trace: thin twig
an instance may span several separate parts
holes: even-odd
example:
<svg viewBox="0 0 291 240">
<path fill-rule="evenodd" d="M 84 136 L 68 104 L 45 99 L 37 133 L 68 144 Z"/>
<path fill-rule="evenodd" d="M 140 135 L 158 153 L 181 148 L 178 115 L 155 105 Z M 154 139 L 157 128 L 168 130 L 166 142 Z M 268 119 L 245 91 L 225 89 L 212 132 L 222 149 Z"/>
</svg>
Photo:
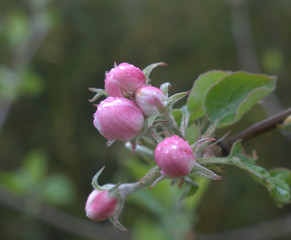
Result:
<svg viewBox="0 0 291 240">
<path fill-rule="evenodd" d="M 236 141 L 240 139 L 243 141 L 245 141 L 249 139 L 259 135 L 263 133 L 276 127 L 279 123 L 283 122 L 285 118 L 289 116 L 291 113 L 291 108 L 289 108 L 285 110 L 268 118 L 261 121 L 232 136 L 224 140 L 219 144 L 222 148 L 224 150 L 228 152 L 230 151 L 232 144 Z"/>
</svg>

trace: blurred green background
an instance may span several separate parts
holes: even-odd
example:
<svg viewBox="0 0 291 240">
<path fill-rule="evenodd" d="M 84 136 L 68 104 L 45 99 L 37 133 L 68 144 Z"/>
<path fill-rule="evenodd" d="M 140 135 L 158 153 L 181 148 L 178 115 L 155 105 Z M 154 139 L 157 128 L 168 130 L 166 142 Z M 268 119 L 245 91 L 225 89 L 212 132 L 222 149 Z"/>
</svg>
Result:
<svg viewBox="0 0 291 240">
<path fill-rule="evenodd" d="M 180 190 L 170 187 L 167 181 L 159 184 L 151 192 L 144 190 L 132 197 L 126 204 L 120 220 L 131 230 L 125 234 L 114 229 L 108 221 L 104 223 L 92 223 L 85 217 L 84 205 L 91 188 L 91 178 L 102 166 L 106 166 L 100 183 L 133 181 L 143 175 L 148 167 L 142 159 L 133 156 L 124 148 L 122 143 L 115 143 L 109 149 L 105 145 L 105 140 L 92 125 L 92 116 L 96 108 L 87 101 L 93 94 L 88 91 L 88 87 L 103 88 L 105 71 L 111 70 L 113 63 L 129 62 L 142 69 L 153 62 L 166 62 L 168 66 L 154 70 L 151 76 L 153 86 L 169 81 L 172 85 L 171 93 L 189 90 L 198 75 L 208 70 L 217 69 L 237 71 L 242 70 L 279 76 L 275 94 L 253 109 L 240 123 L 236 124 L 234 132 L 244 128 L 291 105 L 290 91 L 291 59 L 291 1 L 285 0 L 214 0 L 210 1 L 198 0 L 177 1 L 173 0 L 71 0 L 67 1 L 47 0 L 5 0 L 0 2 L 0 209 L 1 239 L 35 239 L 182 239 L 176 232 L 183 231 L 189 223 L 193 231 L 186 235 L 185 239 L 225 239 L 219 233 L 289 216 L 287 224 L 291 226 L 289 205 L 279 209 L 275 205 L 264 188 L 254 182 L 242 171 L 232 168 L 226 168 L 221 181 L 211 183 L 201 201 L 196 213 L 188 212 L 180 217 L 170 204 L 177 199 Z M 258 163 L 266 168 L 283 167 L 291 168 L 291 135 L 273 130 L 244 144 L 249 153 L 255 148 L 259 157 Z M 253 239 L 291 239 L 290 231 L 277 236 L 267 236 L 259 229 L 258 234 L 266 238 L 248 238 Z M 165 206 L 172 211 L 162 213 Z M 195 224 L 188 222 L 192 217 Z"/>
</svg>

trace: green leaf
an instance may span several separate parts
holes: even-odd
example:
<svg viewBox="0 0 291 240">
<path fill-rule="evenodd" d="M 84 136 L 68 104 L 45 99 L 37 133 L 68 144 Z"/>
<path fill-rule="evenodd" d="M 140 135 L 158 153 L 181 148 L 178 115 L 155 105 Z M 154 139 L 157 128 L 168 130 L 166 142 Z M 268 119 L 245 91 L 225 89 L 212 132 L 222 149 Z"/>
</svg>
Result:
<svg viewBox="0 0 291 240">
<path fill-rule="evenodd" d="M 206 95 L 210 88 L 216 83 L 226 76 L 230 74 L 231 73 L 227 71 L 223 71 L 213 70 L 200 75 L 197 80 L 195 80 L 189 96 L 188 99 L 187 104 L 188 110 L 197 118 L 201 117 L 205 114 L 204 113 L 203 107 Z"/>
<path fill-rule="evenodd" d="M 232 146 L 230 154 L 230 158 L 231 158 L 233 163 L 237 163 L 236 162 L 241 160 L 245 163 L 251 164 L 255 164 L 255 159 L 251 157 L 245 155 L 242 148 L 241 143 L 241 141 L 236 141 Z"/>
<path fill-rule="evenodd" d="M 225 77 L 220 81 L 215 84 L 207 93 L 204 106 L 205 112 L 212 124 L 216 124 L 216 127 L 219 128 L 225 127 L 234 123 L 241 119 L 244 114 L 248 111 L 260 100 L 266 96 L 273 91 L 275 87 L 276 77 L 258 74 L 254 74 L 243 72 L 235 72 Z"/>
<path fill-rule="evenodd" d="M 272 177 L 275 177 L 282 180 L 288 184 L 290 187 L 291 185 L 291 170 L 287 169 L 288 168 L 274 168 L 276 169 L 271 169 L 269 172 Z"/>
<path fill-rule="evenodd" d="M 182 114 L 182 109 L 173 109 L 171 113 L 175 120 L 178 126 L 182 125 L 181 124 L 182 116 L 183 112 Z"/>
<path fill-rule="evenodd" d="M 275 199 L 276 204 L 280 207 L 281 206 L 285 204 L 290 203 L 290 187 L 283 181 L 277 178 L 272 178 L 272 180 L 270 181 L 268 181 L 268 189 L 273 199 Z"/>
<path fill-rule="evenodd" d="M 243 152 L 241 144 L 238 140 L 234 144 L 231 151 L 230 156 L 232 164 L 248 172 L 257 182 L 261 184 L 267 188 L 271 196 L 275 201 L 278 206 L 282 206 L 284 204 L 290 203 L 291 198 L 290 191 L 290 187 L 287 185 L 290 184 L 291 176 L 291 171 L 284 169 L 279 169 L 270 171 L 270 173 L 262 167 L 255 165 L 255 160 L 250 157 L 246 156 Z"/>
<path fill-rule="evenodd" d="M 196 142 L 197 140 L 197 138 L 199 134 L 199 129 L 196 124 L 192 123 L 193 124 L 190 124 L 187 128 L 185 135 L 185 137 L 190 145 Z"/>
</svg>

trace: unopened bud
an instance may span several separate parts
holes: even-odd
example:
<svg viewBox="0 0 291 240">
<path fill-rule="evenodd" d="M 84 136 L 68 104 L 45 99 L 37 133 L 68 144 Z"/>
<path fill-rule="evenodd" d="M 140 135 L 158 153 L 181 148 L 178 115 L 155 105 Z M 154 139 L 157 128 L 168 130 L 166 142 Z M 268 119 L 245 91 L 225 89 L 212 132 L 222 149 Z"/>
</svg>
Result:
<svg viewBox="0 0 291 240">
<path fill-rule="evenodd" d="M 189 175 L 196 161 L 193 155 L 193 151 L 189 145 L 185 140 L 181 138 L 176 135 L 164 139 L 164 140 L 157 145 L 154 153 L 155 157 L 155 161 L 162 171 L 160 172 L 167 177 L 177 178 Z"/>
<path fill-rule="evenodd" d="M 143 127 L 144 121 L 144 117 L 142 113 L 138 107 L 131 101 L 124 98 L 119 98 L 109 97 L 98 105 L 97 110 L 93 116 L 94 116 L 93 124 L 97 129 L 106 139 L 111 140 L 116 140 L 127 141 L 137 136 Z"/>
<path fill-rule="evenodd" d="M 94 221 L 101 221 L 106 219 L 112 216 L 113 215 L 118 203 L 118 198 L 110 197 L 107 191 L 100 191 L 96 189 L 92 191 L 87 200 L 85 208 L 86 214 L 87 217 Z"/>
<path fill-rule="evenodd" d="M 168 99 L 160 89 L 155 87 L 149 86 L 144 86 L 139 88 L 136 92 L 135 99 L 136 103 L 138 106 L 147 117 L 158 114 L 165 108 Z"/>
<path fill-rule="evenodd" d="M 107 93 L 111 96 L 116 97 L 124 97 L 124 95 L 129 95 L 133 93 L 137 88 L 144 85 L 146 80 L 145 75 L 140 69 L 131 64 L 126 63 L 122 63 L 117 66 L 113 68 L 106 74 L 105 83 L 105 89 Z"/>
</svg>

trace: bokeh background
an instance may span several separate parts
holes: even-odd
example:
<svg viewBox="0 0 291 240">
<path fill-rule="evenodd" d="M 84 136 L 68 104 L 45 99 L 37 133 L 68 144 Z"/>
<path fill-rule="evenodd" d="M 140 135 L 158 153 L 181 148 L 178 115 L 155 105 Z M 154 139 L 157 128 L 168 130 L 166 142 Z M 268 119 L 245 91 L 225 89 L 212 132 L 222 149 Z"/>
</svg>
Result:
<svg viewBox="0 0 291 240">
<path fill-rule="evenodd" d="M 167 194 L 163 189 L 168 183 L 157 185 L 156 195 L 136 197 L 127 202 L 121 220 L 130 230 L 126 233 L 118 232 L 108 223 L 92 223 L 85 217 L 84 206 L 87 197 L 91 190 L 91 179 L 99 168 L 106 165 L 100 184 L 109 182 L 132 181 L 143 173 L 141 159 L 134 157 L 124 148 L 122 143 L 116 143 L 107 149 L 104 141 L 92 124 L 92 116 L 96 108 L 88 100 L 92 96 L 87 87 L 103 88 L 105 71 L 111 70 L 113 63 L 129 62 L 141 68 L 155 62 L 165 61 L 169 66 L 156 69 L 151 76 L 152 84 L 156 86 L 168 81 L 172 84 L 172 93 L 190 89 L 199 74 L 212 69 L 233 70 L 243 70 L 279 76 L 275 94 L 251 110 L 232 131 L 238 131 L 268 116 L 290 107 L 291 76 L 291 0 L 214 0 L 210 1 L 198 0 L 72 0 L 68 1 L 46 0 L 5 0 L 0 2 L 0 219 L 1 239 L 41 240 L 50 239 L 178 239 L 174 234 L 166 235 L 162 230 L 166 225 L 160 223 L 156 213 L 159 207 L 156 202 L 170 201 L 168 196 L 159 196 L 158 192 Z M 221 181 L 210 184 L 197 209 L 191 232 L 184 239 L 226 239 L 225 234 L 233 230 L 244 234 L 251 230 L 257 234 L 255 239 L 290 239 L 291 205 L 278 209 L 264 188 L 256 183 L 245 173 L 233 168 L 226 168 Z M 255 148 L 259 157 L 258 163 L 268 169 L 276 167 L 291 167 L 291 135 L 274 130 L 249 141 L 244 145 L 249 153 Z M 188 224 L 181 217 L 180 226 L 172 225 L 172 231 Z M 273 220 L 274 236 L 266 233 Z"/>
</svg>

